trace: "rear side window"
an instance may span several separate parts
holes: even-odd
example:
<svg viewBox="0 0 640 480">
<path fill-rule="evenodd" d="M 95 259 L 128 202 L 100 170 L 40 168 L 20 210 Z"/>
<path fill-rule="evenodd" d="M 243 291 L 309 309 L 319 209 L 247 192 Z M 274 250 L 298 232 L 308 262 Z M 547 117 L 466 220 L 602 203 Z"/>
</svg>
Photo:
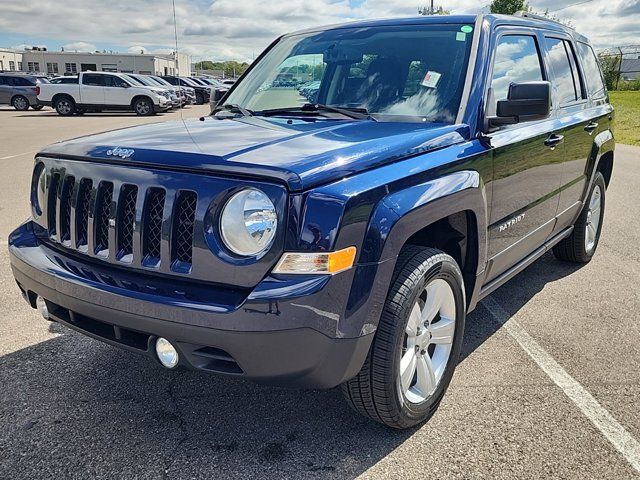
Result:
<svg viewBox="0 0 640 480">
<path fill-rule="evenodd" d="M 534 37 L 526 35 L 507 35 L 501 37 L 496 48 L 491 85 L 492 91 L 492 97 L 489 101 L 489 108 L 488 112 L 490 116 L 495 114 L 497 101 L 507 99 L 509 84 L 531 81 L 544 81 L 538 46 Z"/>
<path fill-rule="evenodd" d="M 561 106 L 575 101 L 580 98 L 575 84 L 579 83 L 579 79 L 574 77 L 575 73 L 572 69 L 570 58 L 571 53 L 570 46 L 566 41 L 556 38 L 545 38 L 545 42 L 549 55 L 551 72 L 553 72 L 553 85 L 556 98 L 556 104 Z"/>
<path fill-rule="evenodd" d="M 35 83 L 30 80 L 30 79 L 22 77 L 13 77 L 13 85 L 16 86 L 33 86 Z"/>
<path fill-rule="evenodd" d="M 92 74 L 84 74 L 83 77 L 82 83 L 85 85 L 94 86 L 104 86 L 104 75 Z"/>
<path fill-rule="evenodd" d="M 605 96 L 605 86 L 602 77 L 601 71 L 595 54 L 590 46 L 586 44 L 578 42 L 577 45 L 579 58 L 580 58 L 588 90 L 591 97 L 600 98 Z"/>
</svg>

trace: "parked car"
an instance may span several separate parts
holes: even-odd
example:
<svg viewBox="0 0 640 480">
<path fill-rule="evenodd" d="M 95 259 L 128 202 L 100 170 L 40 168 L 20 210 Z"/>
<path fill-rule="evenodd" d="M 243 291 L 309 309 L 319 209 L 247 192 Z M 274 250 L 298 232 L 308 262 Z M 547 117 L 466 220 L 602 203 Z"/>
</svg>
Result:
<svg viewBox="0 0 640 480">
<path fill-rule="evenodd" d="M 194 77 L 197 78 L 202 82 L 216 89 L 228 90 L 230 87 L 230 85 L 223 84 L 223 83 L 215 79 L 208 77 Z"/>
<path fill-rule="evenodd" d="M 209 102 L 210 98 L 210 87 L 201 85 L 195 82 L 188 77 L 170 76 L 162 76 L 162 78 L 171 84 L 178 86 L 189 87 L 193 89 L 195 93 L 195 103 L 199 105 Z"/>
<path fill-rule="evenodd" d="M 55 84 L 77 84 L 79 80 L 77 76 L 64 76 L 60 77 L 54 77 L 49 80 L 50 83 Z"/>
<path fill-rule="evenodd" d="M 585 37 L 557 22 L 530 16 L 454 15 L 359 22 L 284 35 L 271 45 L 207 119 L 139 126 L 53 144 L 36 155 L 31 196 L 32 218 L 9 236 L 10 260 L 15 278 L 26 300 L 45 317 L 110 344 L 148 355 L 168 368 L 180 366 L 242 378 L 317 388 L 341 387 L 347 402 L 361 414 L 394 428 L 408 428 L 428 419 L 436 410 L 452 378 L 462 346 L 466 315 L 485 297 L 551 249 L 559 260 L 584 264 L 594 258 L 603 224 L 606 195 L 614 164 L 613 113 L 594 52 Z M 316 104 L 305 104 L 294 91 L 258 87 L 271 84 L 284 70 L 310 61 L 326 64 Z"/>
<path fill-rule="evenodd" d="M 16 110 L 25 111 L 30 107 L 35 110 L 43 109 L 43 105 L 38 102 L 37 96 L 41 85 L 48 83 L 47 77 L 36 75 L 30 75 L 18 73 L 0 73 L 0 105 L 5 104 L 12 105 Z"/>
<path fill-rule="evenodd" d="M 178 91 L 181 98 L 184 99 L 184 104 L 194 104 L 196 100 L 195 91 L 192 87 L 188 87 L 179 85 L 173 85 L 162 78 L 154 75 L 150 75 L 149 78 L 161 86 L 167 86 L 173 88 Z"/>
<path fill-rule="evenodd" d="M 147 75 L 135 74 L 130 73 L 125 75 L 126 78 L 131 79 L 131 81 L 139 85 L 146 86 L 154 90 L 164 92 L 168 92 L 170 96 L 171 104 L 171 108 L 178 108 L 182 106 L 182 102 L 177 92 L 178 88 L 173 86 L 160 86 L 155 82 L 150 79 Z"/>
<path fill-rule="evenodd" d="M 166 89 L 145 86 L 140 84 L 136 85 L 126 74 L 97 72 L 84 72 L 79 75 L 79 84 L 43 84 L 38 95 L 38 100 L 41 104 L 53 106 L 59 115 L 66 116 L 83 113 L 89 110 L 132 110 L 138 115 L 150 115 L 167 110 L 171 107 L 171 95 Z"/>
</svg>

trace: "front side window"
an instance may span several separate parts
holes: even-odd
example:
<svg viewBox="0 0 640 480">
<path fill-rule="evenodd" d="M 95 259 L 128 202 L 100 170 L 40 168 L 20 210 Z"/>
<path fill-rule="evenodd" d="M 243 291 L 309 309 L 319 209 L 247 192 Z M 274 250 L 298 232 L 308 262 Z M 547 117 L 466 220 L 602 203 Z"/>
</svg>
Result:
<svg viewBox="0 0 640 480">
<path fill-rule="evenodd" d="M 287 36 L 280 40 L 251 70 L 230 94 L 225 103 L 236 104 L 260 114 L 267 114 L 270 110 L 297 109 L 309 103 L 363 110 L 382 121 L 411 121 L 453 123 L 461 101 L 471 44 L 473 26 L 450 24 L 446 25 L 411 25 L 344 28 Z"/>
<path fill-rule="evenodd" d="M 589 93 L 592 98 L 600 98 L 605 96 L 606 91 L 601 72 L 596 56 L 592 49 L 589 45 L 579 42 L 578 41 L 577 47 Z"/>
<path fill-rule="evenodd" d="M 543 76 L 538 47 L 534 37 L 525 35 L 508 35 L 501 37 L 496 48 L 491 85 L 492 94 L 489 100 L 488 115 L 494 117 L 498 100 L 507 100 L 509 84 L 533 81 L 543 81 Z"/>
<path fill-rule="evenodd" d="M 130 85 L 123 79 L 117 76 L 109 75 L 105 75 L 104 81 L 106 87 L 121 87 L 119 88 L 125 87 Z"/>
<path fill-rule="evenodd" d="M 567 42 L 557 38 L 545 38 L 545 43 L 549 54 L 550 68 L 553 73 L 553 87 L 557 105 L 562 106 L 577 100 L 578 96 L 575 86 L 574 73 L 571 66 Z"/>
</svg>

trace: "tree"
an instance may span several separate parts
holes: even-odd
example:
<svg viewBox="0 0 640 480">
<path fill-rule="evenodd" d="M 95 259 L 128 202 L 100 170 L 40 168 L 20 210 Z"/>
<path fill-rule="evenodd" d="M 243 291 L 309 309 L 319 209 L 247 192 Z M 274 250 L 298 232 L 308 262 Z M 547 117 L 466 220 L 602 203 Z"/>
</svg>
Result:
<svg viewBox="0 0 640 480">
<path fill-rule="evenodd" d="M 608 90 L 613 90 L 617 88 L 620 74 L 620 55 L 613 55 L 607 52 L 600 52 L 598 55 L 598 59 L 601 67 L 605 83 Z"/>
<path fill-rule="evenodd" d="M 490 9 L 491 13 L 500 14 L 505 14 L 512 15 L 519 11 L 528 11 L 529 8 L 525 0 L 493 0 L 490 5 Z"/>
</svg>

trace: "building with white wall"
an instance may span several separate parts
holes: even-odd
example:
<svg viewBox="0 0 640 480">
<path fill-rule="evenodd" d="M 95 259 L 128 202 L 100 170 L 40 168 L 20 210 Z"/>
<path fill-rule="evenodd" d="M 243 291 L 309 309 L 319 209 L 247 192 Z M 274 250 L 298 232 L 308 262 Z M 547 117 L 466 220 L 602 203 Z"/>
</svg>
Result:
<svg viewBox="0 0 640 480">
<path fill-rule="evenodd" d="M 0 70 L 10 71 L 37 72 L 56 75 L 67 75 L 76 74 L 83 71 L 103 71 L 163 75 L 179 75 L 188 76 L 190 72 L 190 60 L 188 55 L 182 54 L 177 55 L 117 53 L 61 52 L 41 50 L 16 50 L 0 48 Z"/>
</svg>

